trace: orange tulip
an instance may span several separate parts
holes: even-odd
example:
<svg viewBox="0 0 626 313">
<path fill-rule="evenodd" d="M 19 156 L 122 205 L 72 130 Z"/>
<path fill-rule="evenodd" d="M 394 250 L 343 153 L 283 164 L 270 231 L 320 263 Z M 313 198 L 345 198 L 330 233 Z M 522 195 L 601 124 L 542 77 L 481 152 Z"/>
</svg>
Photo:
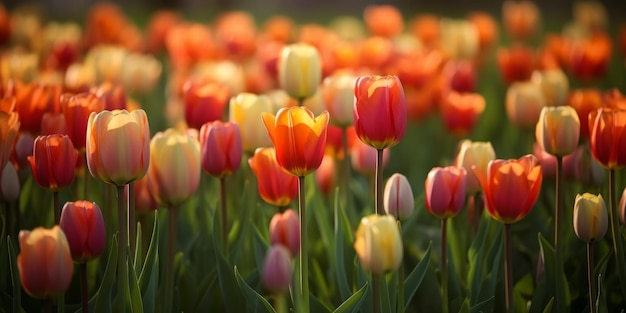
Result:
<svg viewBox="0 0 626 313">
<path fill-rule="evenodd" d="M 57 191 L 71 184 L 75 175 L 75 170 L 78 153 L 67 135 L 53 134 L 54 135 L 41 136 L 37 137 L 34 142 L 33 155 L 27 158 L 31 166 L 32 172 L 36 182 L 42 187 L 53 191 Z"/>
<path fill-rule="evenodd" d="M 263 113 L 262 117 L 266 128 L 274 145 L 276 152 L 276 159 L 283 169 L 293 175 L 302 177 L 316 170 L 320 165 L 325 151 L 329 113 L 326 111 L 322 112 L 319 116 L 315 117 L 312 112 L 304 107 L 292 107 L 288 108 L 283 108 L 278 111 L 276 116 L 268 113 Z"/>
<path fill-rule="evenodd" d="M 189 127 L 200 129 L 206 123 L 217 120 L 221 120 L 230 97 L 230 92 L 226 85 L 213 80 L 202 81 L 189 80 L 183 87 L 183 97 L 185 105 L 185 119 Z"/>
<path fill-rule="evenodd" d="M 152 139 L 150 143 L 150 163 L 147 175 L 149 176 L 148 183 L 151 194 L 154 196 L 158 203 L 169 208 L 178 206 L 184 202 L 194 194 L 198 187 L 200 180 L 201 169 L 200 158 L 200 145 L 197 139 L 191 137 L 172 128 L 162 132 L 158 132 Z"/>
<path fill-rule="evenodd" d="M 502 6 L 502 17 L 505 29 L 509 35 L 515 39 L 522 40 L 528 39 L 530 37 L 535 33 L 539 25 L 540 19 L 540 12 L 536 4 L 531 1 L 514 1 L 506 0 Z"/>
<path fill-rule="evenodd" d="M 363 16 L 365 23 L 370 33 L 375 36 L 393 37 L 401 33 L 404 27 L 404 23 L 402 14 L 398 8 L 392 5 L 369 5 L 364 9 Z"/>
<path fill-rule="evenodd" d="M 18 114 L 14 112 L 12 113 L 7 113 L 3 111 L 0 111 L 0 165 L 3 169 L 5 164 L 9 161 L 14 142 L 16 141 L 16 139 L 20 125 Z"/>
<path fill-rule="evenodd" d="M 248 163 L 257 178 L 257 185 L 258 191 L 262 199 L 269 204 L 281 207 L 286 207 L 298 196 L 298 178 L 284 171 L 278 163 L 276 159 L 275 148 L 257 148 L 253 156 L 248 159 Z"/>
<path fill-rule="evenodd" d="M 236 171 L 240 166 L 243 151 L 239 127 L 237 124 L 229 122 L 214 121 L 205 124 L 201 127 L 199 136 L 201 151 L 201 164 L 203 169 L 211 175 L 221 178 Z"/>
<path fill-rule="evenodd" d="M 571 73 L 577 78 L 584 81 L 588 81 L 604 77 L 609 67 L 612 53 L 612 43 L 611 39 L 607 34 L 601 33 L 597 33 L 583 41 L 572 43 L 569 62 Z"/>
<path fill-rule="evenodd" d="M 21 123 L 21 131 L 26 131 L 38 134 L 41 128 L 41 123 L 44 113 L 48 112 L 59 113 L 59 100 L 61 91 L 61 87 L 57 85 L 29 84 L 24 84 L 17 82 L 14 85 L 14 89 L 16 101 L 16 111 L 19 115 Z"/>
<path fill-rule="evenodd" d="M 41 135 L 63 134 L 67 135 L 67 128 L 66 121 L 63 114 L 59 113 L 55 114 L 50 112 L 46 112 L 43 116 L 41 122 Z"/>
<path fill-rule="evenodd" d="M 440 108 L 440 112 L 446 128 L 450 133 L 459 137 L 463 137 L 474 129 L 474 127 L 485 107 L 485 101 L 482 95 L 471 93 L 463 94 L 452 91 L 446 95 Z"/>
<path fill-rule="evenodd" d="M 530 79 L 533 71 L 536 66 L 535 53 L 528 47 L 521 45 L 516 45 L 510 48 L 501 47 L 497 50 L 497 62 L 502 78 L 509 84 L 519 81 L 526 81 Z"/>
<path fill-rule="evenodd" d="M 467 172 L 463 167 L 449 166 L 444 168 L 438 167 L 431 169 L 425 181 L 425 198 L 428 211 L 437 218 L 444 219 L 456 216 L 464 206 L 466 190 L 466 178 Z"/>
<path fill-rule="evenodd" d="M 569 95 L 567 104 L 575 109 L 581 122 L 580 133 L 580 137 L 585 138 L 589 138 L 589 126 L 587 122 L 589 114 L 602 106 L 602 93 L 596 89 L 578 89 L 572 91 Z"/>
<path fill-rule="evenodd" d="M 402 85 L 397 76 L 360 76 L 355 81 L 355 86 L 354 123 L 356 133 L 361 140 L 367 144 L 377 149 L 382 149 L 389 148 L 397 144 L 404 136 L 406 130 L 407 118 L 407 109 L 405 97 Z"/>
<path fill-rule="evenodd" d="M 594 158 L 603 166 L 610 169 L 616 169 L 626 166 L 626 110 L 622 110 L 609 108 L 601 108 L 590 113 L 588 119 L 590 135 L 591 150 Z"/>
<path fill-rule="evenodd" d="M 100 209 L 94 202 L 84 201 L 67 202 L 63 207 L 59 225 L 65 234 L 67 238 L 73 260 L 78 263 L 83 263 L 94 259 L 100 256 L 104 251 L 106 240 L 106 235 L 103 217 Z"/>
<path fill-rule="evenodd" d="M 84 149 L 86 144 L 86 130 L 89 117 L 92 112 L 98 113 L 105 109 L 105 103 L 103 98 L 98 96 L 94 93 L 83 93 L 71 96 L 70 96 L 65 99 L 65 103 L 63 111 L 67 128 L 67 133 L 75 147 L 80 151 Z"/>
<path fill-rule="evenodd" d="M 478 170 L 474 169 L 474 173 L 478 177 L 482 187 L 488 213 L 497 221 L 508 224 L 514 223 L 525 217 L 530 211 L 534 205 L 537 199 L 541 188 L 543 171 L 536 157 L 532 155 L 526 155 L 516 160 L 516 159 L 505 160 L 499 159 L 490 161 L 487 170 L 487 178 L 483 173 Z"/>
<path fill-rule="evenodd" d="M 144 176 L 148 169 L 150 157 L 150 133 L 148 121 L 145 111 L 140 109 L 130 112 L 125 110 L 103 111 L 97 114 L 94 112 L 90 115 L 87 126 L 86 156 L 90 174 L 106 183 L 122 186 L 127 184 Z"/>
<path fill-rule="evenodd" d="M 49 299 L 64 293 L 70 285 L 73 273 L 73 264 L 67 239 L 65 235 L 59 226 L 55 226 L 50 229 L 46 229 L 39 227 L 31 231 L 23 230 L 19 232 L 19 242 L 20 252 L 17 258 L 18 268 L 20 275 L 21 283 L 26 292 L 33 297 L 43 299 Z"/>
</svg>

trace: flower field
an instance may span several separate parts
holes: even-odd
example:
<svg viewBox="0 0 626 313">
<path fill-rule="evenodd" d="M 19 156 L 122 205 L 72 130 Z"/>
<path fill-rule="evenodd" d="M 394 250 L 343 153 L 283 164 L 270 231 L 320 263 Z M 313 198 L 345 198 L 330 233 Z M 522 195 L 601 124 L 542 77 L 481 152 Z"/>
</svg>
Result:
<svg viewBox="0 0 626 313">
<path fill-rule="evenodd" d="M 328 23 L 303 22 L 280 13 L 261 19 L 246 11 L 226 11 L 198 21 L 173 10 L 150 11 L 140 23 L 114 3 L 97 2 L 78 21 L 54 21 L 30 6 L 0 10 L 0 312 L 560 312 L 619 312 L 626 309 L 626 176 L 626 98 L 622 94 L 626 77 L 626 23 L 608 19 L 609 9 L 594 0 L 573 3 L 571 16 L 548 17 L 534 2 L 507 0 L 495 13 L 477 10 L 459 16 L 427 12 L 405 12 L 392 5 L 367 5 L 358 16 L 333 16 Z"/>
</svg>

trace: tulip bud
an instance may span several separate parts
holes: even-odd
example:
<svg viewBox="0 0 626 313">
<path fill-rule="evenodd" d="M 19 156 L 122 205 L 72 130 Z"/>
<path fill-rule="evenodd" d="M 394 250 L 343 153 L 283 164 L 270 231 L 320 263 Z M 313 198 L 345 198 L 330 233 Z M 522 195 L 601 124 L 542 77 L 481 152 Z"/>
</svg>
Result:
<svg viewBox="0 0 626 313">
<path fill-rule="evenodd" d="M 387 181 L 384 191 L 384 208 L 386 213 L 392 215 L 398 220 L 405 220 L 410 217 L 414 210 L 414 196 L 409 181 L 404 175 L 395 172 Z"/>
<path fill-rule="evenodd" d="M 314 173 L 316 184 L 321 192 L 326 197 L 330 196 L 333 191 L 336 184 L 336 160 L 332 153 L 326 152 L 319 167 Z M 329 145 L 327 141 L 327 151 Z"/>
<path fill-rule="evenodd" d="M 0 181 L 0 200 L 9 203 L 16 201 L 19 197 L 20 191 L 20 183 L 19 178 L 17 172 L 15 168 L 11 162 L 6 162 L 6 164 L 1 172 Z"/>
<path fill-rule="evenodd" d="M 278 60 L 279 80 L 280 85 L 291 97 L 299 100 L 303 100 L 315 94 L 321 81 L 322 72 L 320 58 L 319 54 L 315 47 L 305 44 L 292 44 L 284 47 Z"/>
<path fill-rule="evenodd" d="M 293 271 L 290 262 L 291 257 L 287 248 L 279 244 L 274 244 L 266 254 L 261 275 L 261 280 L 265 289 L 274 294 L 286 293 L 289 289 L 291 283 Z"/>
<path fill-rule="evenodd" d="M 62 211 L 59 225 L 66 235 L 72 256 L 73 260 L 78 263 L 84 263 L 100 256 L 105 249 L 106 235 L 103 217 L 99 207 L 94 202 L 84 201 L 76 201 L 74 202 L 67 202 L 64 206 Z"/>
<path fill-rule="evenodd" d="M 292 256 L 296 256 L 300 250 L 300 222 L 296 213 L 293 210 L 289 209 L 282 213 L 276 213 L 272 218 L 269 225 L 270 241 L 272 245 L 280 244 L 288 249 Z"/>
<path fill-rule="evenodd" d="M 461 167 L 449 166 L 444 168 L 438 167 L 433 168 L 429 173 L 425 182 L 425 186 L 426 192 L 425 196 L 427 208 L 431 214 L 438 218 L 443 219 L 456 216 L 464 206 L 465 198 L 465 192 L 466 170 Z"/>
<path fill-rule="evenodd" d="M 563 71 L 557 68 L 558 69 L 547 70 L 540 72 L 534 72 L 532 76 L 532 81 L 540 86 L 543 92 L 547 107 L 548 106 L 559 106 L 566 105 L 567 98 L 569 93 L 569 83 L 567 77 L 563 72 Z"/>
<path fill-rule="evenodd" d="M 326 108 L 330 115 L 330 124 L 341 127 L 346 127 L 352 125 L 354 121 L 353 115 L 354 97 L 354 82 L 357 77 L 349 72 L 337 72 L 337 73 L 327 77 L 324 79 L 322 87 L 322 94 Z"/>
<path fill-rule="evenodd" d="M 55 226 L 50 229 L 38 227 L 31 231 L 23 230 L 19 232 L 19 242 L 20 252 L 17 258 L 18 268 L 20 275 L 21 283 L 26 292 L 34 298 L 49 299 L 64 293 L 70 285 L 73 273 L 73 265 L 68 242 L 65 235 L 59 226 Z"/>
<path fill-rule="evenodd" d="M 222 178 L 233 173 L 239 169 L 243 152 L 240 133 L 238 124 L 228 122 L 214 121 L 202 125 L 199 135 L 201 152 L 201 164 L 203 169 L 210 175 Z"/>
<path fill-rule="evenodd" d="M 474 174 L 472 168 L 475 167 L 486 176 L 488 163 L 495 158 L 495 150 L 490 142 L 473 142 L 465 139 L 461 144 L 455 163 L 457 167 L 463 167 L 468 173 L 466 177 L 466 191 L 469 193 L 475 193 L 480 191 L 481 189 L 480 183 Z"/>
<path fill-rule="evenodd" d="M 524 128 L 528 128 L 535 127 L 539 118 L 542 109 L 545 105 L 545 97 L 539 85 L 531 82 L 516 82 L 508 87 L 506 98 L 506 110 L 507 116 L 510 122 L 515 125 Z"/>
<path fill-rule="evenodd" d="M 578 144 L 580 132 L 580 122 L 575 109 L 569 106 L 560 106 L 556 107 L 544 107 L 541 112 L 536 128 L 536 139 L 540 146 L 547 152 L 553 155 L 562 156 L 572 153 L 576 148 Z"/>
<path fill-rule="evenodd" d="M 53 134 L 55 135 L 39 136 L 34 140 L 33 155 L 27 158 L 31 166 L 32 172 L 36 182 L 42 187 L 53 191 L 57 191 L 70 185 L 74 179 L 76 162 L 78 157 L 78 153 L 75 149 L 70 139 L 67 135 Z"/>
<path fill-rule="evenodd" d="M 608 216 L 605 203 L 601 195 L 594 195 L 589 193 L 585 193 L 582 195 L 578 194 L 574 204 L 574 218 L 573 220 L 575 233 L 580 239 L 589 242 L 603 238 L 606 233 L 608 226 Z"/>
<path fill-rule="evenodd" d="M 259 116 L 264 112 L 273 113 L 273 106 L 269 97 L 262 95 L 258 96 L 250 93 L 241 93 L 230 99 L 229 108 L 229 121 L 239 125 L 243 150 L 249 152 L 254 152 L 255 149 L 261 147 L 270 147 L 272 143 L 264 127 L 263 121 Z"/>
<path fill-rule="evenodd" d="M 354 248 L 364 269 L 371 271 L 374 274 L 384 274 L 398 268 L 402 262 L 403 254 L 403 248 L 401 235 L 394 219 L 391 215 L 381 215 L 373 214 L 362 218 L 355 235 Z"/>
</svg>

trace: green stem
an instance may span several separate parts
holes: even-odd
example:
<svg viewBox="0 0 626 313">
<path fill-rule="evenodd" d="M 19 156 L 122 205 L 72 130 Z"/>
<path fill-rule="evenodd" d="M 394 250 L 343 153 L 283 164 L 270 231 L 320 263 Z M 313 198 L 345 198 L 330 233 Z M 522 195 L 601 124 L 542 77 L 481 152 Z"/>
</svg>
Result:
<svg viewBox="0 0 626 313">
<path fill-rule="evenodd" d="M 372 273 L 372 284 L 373 290 L 372 288 L 373 296 L 373 312 L 375 313 L 379 313 L 380 311 L 380 276 L 381 275 Z"/>
<path fill-rule="evenodd" d="M 222 237 L 222 249 L 225 256 L 228 256 L 228 228 L 227 209 L 226 186 L 224 177 L 219 178 L 220 186 L 221 208 L 221 215 Z"/>
<path fill-rule="evenodd" d="M 402 261 L 398 269 L 398 287 L 397 308 L 397 312 L 403 312 L 405 311 L 404 304 L 405 306 L 404 291 L 404 265 Z M 399 233 L 402 234 L 402 230 L 401 221 L 397 219 L 398 230 L 399 228 Z"/>
<path fill-rule="evenodd" d="M 61 212 L 59 198 L 59 192 L 57 191 L 53 191 L 53 201 L 54 221 L 54 225 L 59 225 L 60 221 L 60 216 Z"/>
<path fill-rule="evenodd" d="M 561 279 L 563 274 L 563 245 L 560 241 L 562 238 L 562 207 L 563 185 L 563 180 L 562 157 L 557 155 L 556 158 L 557 162 L 556 175 L 556 187 L 554 229 L 554 246 L 556 254 L 555 263 L 555 286 L 560 286 Z M 565 299 L 564 288 L 556 288 L 555 303 L 557 312 L 564 312 L 566 306 Z"/>
<path fill-rule="evenodd" d="M 57 312 L 65 312 L 65 298 L 64 294 L 62 294 L 57 297 Z"/>
<path fill-rule="evenodd" d="M 447 272 L 447 233 L 447 217 L 441 220 L 441 273 L 441 286 L 442 308 L 442 313 L 449 313 L 448 295 Z"/>
<path fill-rule="evenodd" d="M 127 237 L 128 233 L 127 218 L 127 206 L 124 191 L 125 186 L 117 186 L 118 214 L 118 229 L 119 233 L 118 256 L 118 262 L 117 297 L 117 312 L 126 312 L 126 287 L 128 283 L 127 260 L 127 255 L 128 241 Z"/>
<path fill-rule="evenodd" d="M 298 192 L 299 196 L 299 214 L 301 227 L 300 228 L 300 268 L 300 286 L 299 295 L 302 305 L 301 312 L 309 312 L 310 309 L 309 304 L 309 289 L 308 266 L 308 245 L 307 226 L 305 204 L 305 191 L 304 186 L 305 180 L 304 176 L 298 176 L 299 184 Z"/>
<path fill-rule="evenodd" d="M 345 126 L 342 130 L 342 138 L 343 158 L 341 161 L 341 169 L 342 173 L 339 176 L 341 197 L 344 204 L 344 208 L 349 208 L 349 201 L 350 193 L 348 192 L 349 188 L 350 178 L 351 173 L 350 164 L 349 154 L 348 149 L 347 132 L 347 128 Z M 349 210 L 350 212 L 353 210 Z"/>
<path fill-rule="evenodd" d="M 134 182 L 132 182 L 127 185 L 128 191 L 129 202 L 128 216 L 129 224 L 128 222 L 129 230 L 129 244 L 131 253 L 131 257 L 136 255 L 136 235 L 135 200 Z"/>
<path fill-rule="evenodd" d="M 376 199 L 376 214 L 384 214 L 383 201 L 383 170 L 382 166 L 383 156 L 383 149 L 377 149 L 376 168 L 376 186 L 375 184 L 376 191 L 375 195 Z"/>
<path fill-rule="evenodd" d="M 164 312 L 172 312 L 173 307 L 174 277 L 174 260 L 176 240 L 177 213 L 178 209 L 174 207 L 170 207 L 168 210 L 168 245 L 167 266 L 165 292 L 165 301 Z"/>
<path fill-rule="evenodd" d="M 620 226 L 618 221 L 619 215 L 616 198 L 616 192 L 615 169 L 609 169 L 609 195 L 610 205 L 609 214 L 613 244 L 615 254 L 619 280 L 623 297 L 626 298 L 626 270 L 624 266 L 626 266 L 624 259 L 623 242 L 621 236 Z"/>
<path fill-rule="evenodd" d="M 593 249 L 593 242 L 587 242 L 587 250 L 588 280 L 589 284 L 590 312 L 595 313 L 597 312 L 596 307 L 597 296 L 595 282 L 594 268 Z"/>
<path fill-rule="evenodd" d="M 511 231 L 510 229 L 511 225 L 505 222 L 504 227 L 504 234 L 505 256 L 505 261 L 504 259 L 505 267 L 505 282 L 506 304 L 506 311 L 510 313 L 514 313 L 513 294 L 513 274 L 512 261 Z"/>
<path fill-rule="evenodd" d="M 42 302 L 42 312 L 47 313 L 51 313 L 52 311 L 52 300 L 50 299 L 43 299 Z"/>
<path fill-rule="evenodd" d="M 275 295 L 275 307 L 276 313 L 289 313 L 289 309 L 287 305 L 287 301 L 285 293 L 278 293 L 280 294 Z"/>
<path fill-rule="evenodd" d="M 89 300 L 88 295 L 87 274 L 87 264 L 88 263 L 84 262 L 79 264 L 80 272 L 81 294 L 82 312 L 86 313 L 89 312 L 88 303 Z"/>
</svg>

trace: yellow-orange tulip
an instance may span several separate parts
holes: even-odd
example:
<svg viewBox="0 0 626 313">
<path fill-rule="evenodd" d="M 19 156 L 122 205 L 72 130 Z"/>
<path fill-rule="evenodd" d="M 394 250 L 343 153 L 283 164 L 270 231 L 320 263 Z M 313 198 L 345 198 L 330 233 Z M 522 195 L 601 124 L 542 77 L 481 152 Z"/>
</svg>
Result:
<svg viewBox="0 0 626 313">
<path fill-rule="evenodd" d="M 280 207 L 287 207 L 298 194 L 298 178 L 284 171 L 278 163 L 276 159 L 275 149 L 273 147 L 257 148 L 254 154 L 248 161 L 250 167 L 253 171 L 257 178 L 258 191 L 262 199 L 268 203 Z"/>
<path fill-rule="evenodd" d="M 150 157 L 150 132 L 147 117 L 145 111 L 139 109 L 131 112 L 125 110 L 103 111 L 99 113 L 92 113 L 89 118 L 87 128 L 86 155 L 90 174 L 106 183 L 122 186 L 144 176 L 148 169 Z"/>
<path fill-rule="evenodd" d="M 594 158 L 603 166 L 607 168 L 614 169 L 621 168 L 626 166 L 626 110 L 613 109 L 609 108 L 601 108 L 596 111 L 591 112 L 588 117 L 590 136 L 591 150 Z"/>
<path fill-rule="evenodd" d="M 455 163 L 457 167 L 463 167 L 467 171 L 466 182 L 466 191 L 469 193 L 477 193 L 481 188 L 479 181 L 473 173 L 473 167 L 476 167 L 479 171 L 485 175 L 487 174 L 487 167 L 489 162 L 495 159 L 495 150 L 490 142 L 473 142 L 469 140 L 464 140 L 461 144 Z"/>
<path fill-rule="evenodd" d="M 556 107 L 544 107 L 541 112 L 535 133 L 537 141 L 543 150 L 550 154 L 560 156 L 564 156 L 573 152 L 578 145 L 580 130 L 580 122 L 576 110 L 570 106 L 558 106 Z"/>
<path fill-rule="evenodd" d="M 11 152 L 19 130 L 20 124 L 19 118 L 17 113 L 7 113 L 3 111 L 0 111 L 0 166 L 4 167 L 5 164 L 9 161 Z"/>
<path fill-rule="evenodd" d="M 589 242 L 603 238 L 606 233 L 608 226 L 608 215 L 606 205 L 601 195 L 594 195 L 589 193 L 585 193 L 582 195 L 578 194 L 575 199 L 573 217 L 574 229 L 577 237 L 588 242 Z"/>
<path fill-rule="evenodd" d="M 276 158 L 281 167 L 293 175 L 298 176 L 304 176 L 316 170 L 321 164 L 326 144 L 327 130 L 329 114 L 326 110 L 316 118 L 311 111 L 303 107 L 297 107 L 284 108 L 279 110 L 276 116 L 264 112 L 262 116 L 264 123 L 276 150 Z"/>
<path fill-rule="evenodd" d="M 242 145 L 244 151 L 251 153 L 256 149 L 260 147 L 268 147 L 272 144 L 267 132 L 264 128 L 263 121 L 261 118 L 262 112 L 273 113 L 273 105 L 269 97 L 262 95 L 257 95 L 250 93 L 241 93 L 230 99 L 229 108 L 229 121 L 239 125 Z"/>
<path fill-rule="evenodd" d="M 175 129 L 171 128 L 163 132 L 158 132 L 152 139 L 150 143 L 150 163 L 148 171 L 148 185 L 151 193 L 160 205 L 170 208 L 180 205 L 194 194 L 198 187 L 201 173 L 200 152 L 200 144 L 197 139 L 191 137 Z"/>
<path fill-rule="evenodd" d="M 59 226 L 55 226 L 50 229 L 38 227 L 31 231 L 23 230 L 19 232 L 19 242 L 20 252 L 17 258 L 18 268 L 20 275 L 21 283 L 26 292 L 33 297 L 43 299 L 48 299 L 63 294 L 70 285 L 73 273 L 73 264 L 67 239 L 65 235 Z"/>
</svg>

